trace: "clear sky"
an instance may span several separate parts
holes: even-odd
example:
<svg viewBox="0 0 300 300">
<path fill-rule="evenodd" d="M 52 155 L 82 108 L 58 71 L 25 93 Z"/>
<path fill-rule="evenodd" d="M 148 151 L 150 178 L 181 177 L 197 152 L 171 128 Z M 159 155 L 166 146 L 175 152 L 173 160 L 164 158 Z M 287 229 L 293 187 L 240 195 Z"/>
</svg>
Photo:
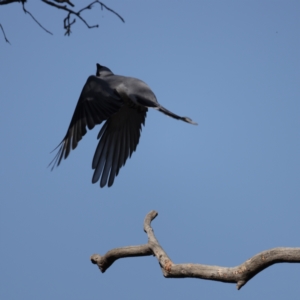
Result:
<svg viewBox="0 0 300 300">
<path fill-rule="evenodd" d="M 115 247 L 147 243 L 147 237 L 143 230 L 143 219 L 150 210 L 158 210 L 159 216 L 152 222 L 156 236 L 174 263 L 190 262 L 235 267 L 260 251 L 279 246 L 300 247 L 300 100 L 300 1 L 130 1 L 104 1 L 124 17 L 125 24 L 112 14 L 96 6 L 83 14 L 91 24 L 99 23 L 99 29 L 89 30 L 77 19 L 71 37 L 65 37 L 62 27 L 65 14 L 35 1 L 29 1 L 27 8 L 54 36 L 47 34 L 24 12 L 19 4 L 0 6 L 0 21 L 12 45 L 6 44 L 0 32 L 1 62 L 0 74 L 1 110 L 1 196 L 0 299 L 7 299 L 232 299 L 299 299 L 300 264 L 283 264 L 272 266 L 251 280 L 239 291 L 231 284 L 192 279 L 164 279 L 155 257 L 121 259 L 103 274 L 89 260 L 90 255 L 105 252 Z M 47 166 L 55 153 L 50 154 L 65 135 L 81 90 L 88 76 L 95 73 L 97 63 L 107 66 L 115 73 L 140 78 L 151 87 L 162 105 L 175 113 L 192 118 L 200 125 L 194 126 L 170 118 L 154 110 L 149 111 L 137 150 L 121 170 L 112 187 L 100 189 L 99 184 L 91 184 L 92 172 L 91 165 L 100 126 L 89 132 L 65 161 L 52 173 Z M 90 2 L 73 0 L 78 9 Z"/>
</svg>

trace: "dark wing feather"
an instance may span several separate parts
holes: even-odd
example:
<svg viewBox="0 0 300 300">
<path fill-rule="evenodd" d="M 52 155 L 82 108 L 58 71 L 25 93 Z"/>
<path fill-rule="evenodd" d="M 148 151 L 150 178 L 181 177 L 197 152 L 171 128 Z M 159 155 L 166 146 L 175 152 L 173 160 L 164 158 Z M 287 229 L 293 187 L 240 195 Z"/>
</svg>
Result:
<svg viewBox="0 0 300 300">
<path fill-rule="evenodd" d="M 112 186 L 115 178 L 118 174 L 121 167 L 125 165 L 126 161 L 132 154 L 135 151 L 139 141 L 142 124 L 145 123 L 147 108 L 139 106 L 140 107 L 130 107 L 125 104 L 118 112 L 110 117 L 103 126 L 100 131 L 98 137 L 100 140 L 94 155 L 92 167 L 95 171 L 92 180 L 93 183 L 97 182 L 100 178 L 100 186 L 103 187 L 108 183 L 108 187 Z"/>
<path fill-rule="evenodd" d="M 120 109 L 122 105 L 122 101 L 108 85 L 105 81 L 95 76 L 90 76 L 87 81 L 81 93 L 68 129 L 63 141 L 53 150 L 59 149 L 53 160 L 50 162 L 49 166 L 52 165 L 52 169 L 60 164 L 62 159 L 66 159 L 72 149 L 73 150 L 77 147 L 78 143 L 86 133 L 87 131 L 86 127 L 91 130 L 96 125 L 106 120 Z"/>
</svg>

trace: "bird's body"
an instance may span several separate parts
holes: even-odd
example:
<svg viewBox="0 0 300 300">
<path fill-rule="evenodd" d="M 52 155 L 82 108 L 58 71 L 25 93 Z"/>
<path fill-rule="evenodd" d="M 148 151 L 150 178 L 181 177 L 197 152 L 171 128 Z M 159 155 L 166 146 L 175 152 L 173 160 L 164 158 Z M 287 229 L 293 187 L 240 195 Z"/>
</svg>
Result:
<svg viewBox="0 0 300 300">
<path fill-rule="evenodd" d="M 99 142 L 95 152 L 92 164 L 94 171 L 92 182 L 95 183 L 100 179 L 100 186 L 103 187 L 107 184 L 111 186 L 121 167 L 125 164 L 127 159 L 135 151 L 139 141 L 142 124 L 144 124 L 148 107 L 154 108 L 174 118 L 179 119 L 192 124 L 197 124 L 187 117 L 181 117 L 167 110 L 158 103 L 154 94 L 148 85 L 139 79 L 117 75 L 113 74 L 110 69 L 97 64 L 97 69 L 96 76 L 90 76 L 83 88 L 76 107 L 67 132 L 64 138 L 60 144 L 58 152 L 50 164 L 58 166 L 63 158 L 67 158 L 71 149 L 75 149 L 78 143 L 87 131 L 86 128 L 91 129 L 96 125 L 106 121 L 98 135 Z"/>
</svg>

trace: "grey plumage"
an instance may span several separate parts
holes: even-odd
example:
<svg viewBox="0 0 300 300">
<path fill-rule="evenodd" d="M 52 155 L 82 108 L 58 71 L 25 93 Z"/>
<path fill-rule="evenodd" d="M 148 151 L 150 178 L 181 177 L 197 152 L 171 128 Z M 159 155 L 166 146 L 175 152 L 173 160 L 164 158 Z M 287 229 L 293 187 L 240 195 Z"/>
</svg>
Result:
<svg viewBox="0 0 300 300">
<path fill-rule="evenodd" d="M 87 132 L 86 127 L 91 130 L 94 126 L 106 121 L 102 127 L 98 135 L 99 142 L 95 152 L 92 164 L 94 171 L 92 182 L 95 183 L 100 179 L 100 187 L 104 187 L 106 184 L 110 187 L 113 183 L 115 178 L 118 174 L 121 167 L 125 165 L 126 161 L 136 149 L 139 142 L 140 134 L 142 127 L 145 123 L 146 114 L 149 108 L 154 108 L 171 117 L 196 125 L 190 118 L 178 116 L 161 106 L 158 102 L 154 94 L 147 84 L 138 79 L 124 76 L 115 75 L 106 67 L 97 64 L 97 69 L 96 76 L 90 76 L 83 88 L 77 104 L 67 132 L 63 140 L 55 149 L 59 148 L 58 152 L 49 165 L 52 165 L 52 169 L 60 164 L 62 159 L 66 159 L 71 151 L 76 148 L 78 143 Z"/>
</svg>

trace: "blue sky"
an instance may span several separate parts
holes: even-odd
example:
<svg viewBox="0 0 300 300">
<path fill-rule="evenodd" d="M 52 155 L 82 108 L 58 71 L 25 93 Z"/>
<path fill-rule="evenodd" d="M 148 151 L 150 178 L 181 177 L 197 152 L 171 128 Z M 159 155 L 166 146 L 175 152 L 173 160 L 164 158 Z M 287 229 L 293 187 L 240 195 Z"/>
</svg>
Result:
<svg viewBox="0 0 300 300">
<path fill-rule="evenodd" d="M 299 247 L 300 143 L 300 37 L 299 1 L 132 1 L 108 1 L 104 2 L 123 16 L 125 24 L 113 15 L 96 7 L 83 14 L 91 24 L 99 23 L 99 29 L 89 30 L 77 20 L 70 37 L 65 37 L 62 25 L 65 14 L 30 0 L 26 8 L 54 35 L 46 34 L 17 4 L 1 7 L 0 20 L 11 46 L 1 36 L 1 119 L 1 207 L 0 211 L 1 253 L 1 299 L 179 299 L 298 299 L 300 292 L 299 282 L 300 266 L 296 264 L 283 264 L 272 266 L 258 275 L 239 291 L 231 284 L 191 279 L 164 279 L 155 257 L 121 259 L 103 274 L 88 260 L 91 254 L 105 252 L 115 247 L 147 243 L 147 237 L 143 231 L 143 219 L 150 210 L 157 210 L 159 214 L 152 224 L 157 238 L 175 264 L 188 262 L 227 266 L 236 266 L 260 251 L 279 246 Z M 66 132 L 81 90 L 88 76 L 95 73 L 97 63 L 108 66 L 114 73 L 141 78 L 151 87 L 162 105 L 175 113 L 192 118 L 200 125 L 194 126 L 172 119 L 154 110 L 149 111 L 137 150 L 121 170 L 112 187 L 100 189 L 98 184 L 91 185 L 92 172 L 91 165 L 100 126 L 89 132 L 65 161 L 51 173 L 47 166 L 53 157 L 50 151 L 57 146 Z M 78 9 L 90 2 L 73 0 Z"/>
</svg>

